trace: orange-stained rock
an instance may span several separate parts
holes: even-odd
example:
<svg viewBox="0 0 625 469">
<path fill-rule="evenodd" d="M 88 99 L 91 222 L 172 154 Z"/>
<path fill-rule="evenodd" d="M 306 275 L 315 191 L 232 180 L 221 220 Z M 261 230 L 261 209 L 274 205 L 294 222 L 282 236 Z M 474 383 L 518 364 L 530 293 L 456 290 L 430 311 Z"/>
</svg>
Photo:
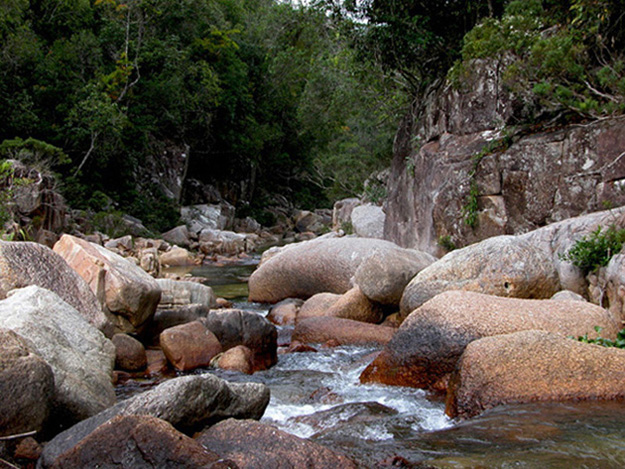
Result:
<svg viewBox="0 0 625 469">
<path fill-rule="evenodd" d="M 189 370 L 209 365 L 213 357 L 222 351 L 222 348 L 218 338 L 199 321 L 194 321 L 189 323 L 177 326 L 167 329 L 160 334 L 160 344 L 163 351 L 169 362 L 178 370 Z"/>
<path fill-rule="evenodd" d="M 280 430 L 272 426 L 250 420 L 242 420 L 228 419 L 202 431 L 196 438 L 204 447 L 234 461 L 240 468 L 274 468 L 349 469 L 356 467 L 355 463 L 347 457 L 315 442 L 303 439 Z"/>
<path fill-rule="evenodd" d="M 447 398 L 446 412 L 453 417 L 472 417 L 487 409 L 500 405 L 541 401 L 564 401 L 625 399 L 625 350 L 587 344 L 549 332 L 532 330 L 483 338 L 468 345 L 451 378 Z"/>
<path fill-rule="evenodd" d="M 382 309 L 380 305 L 373 302 L 364 295 L 358 286 L 352 288 L 342 295 L 330 293 L 320 293 L 313 296 L 303 303 L 297 316 L 297 320 L 313 317 L 335 317 L 371 323 L 379 323 L 383 317 Z"/>
<path fill-rule="evenodd" d="M 465 291 L 449 291 L 436 296 L 408 316 L 392 339 L 381 353 L 361 374 L 361 383 L 373 382 L 439 390 L 444 390 L 447 375 L 452 372 L 461 354 L 470 342 L 483 337 L 531 329 L 540 329 L 560 334 L 578 336 L 586 334 L 596 337 L 595 326 L 602 327 L 602 337 L 615 338 L 620 326 L 610 313 L 596 305 L 578 301 L 534 300 L 506 298 Z"/>
<path fill-rule="evenodd" d="M 304 343 L 325 343 L 332 340 L 337 345 L 362 344 L 386 344 L 392 337 L 397 329 L 347 319 L 331 317 L 314 317 L 298 321 L 293 332 L 292 340 Z"/>
<path fill-rule="evenodd" d="M 326 315 L 329 316 L 376 324 L 382 321 L 383 315 L 382 309 L 380 305 L 373 302 L 363 294 L 360 288 L 356 286 L 344 294 L 326 311 Z"/>
<path fill-rule="evenodd" d="M 238 345 L 224 352 L 216 363 L 218 367 L 225 370 L 238 371 L 247 374 L 252 374 L 254 370 L 253 367 L 253 352 L 247 347 L 243 345 Z"/>
<path fill-rule="evenodd" d="M 116 322 L 115 326 L 117 332 L 139 332 L 153 315 L 161 297 L 161 291 L 156 282 L 152 277 L 135 264 L 112 252 L 100 246 L 75 237 L 70 235 L 63 235 L 54 247 L 54 251 L 61 255 L 65 260 L 89 285 L 107 312 L 112 313 Z"/>
</svg>

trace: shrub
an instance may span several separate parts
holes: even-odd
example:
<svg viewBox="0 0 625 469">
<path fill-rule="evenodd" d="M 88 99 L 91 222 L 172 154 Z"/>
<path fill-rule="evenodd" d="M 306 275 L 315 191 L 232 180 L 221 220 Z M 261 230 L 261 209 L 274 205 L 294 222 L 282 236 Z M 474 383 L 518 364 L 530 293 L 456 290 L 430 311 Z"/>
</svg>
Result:
<svg viewBox="0 0 625 469">
<path fill-rule="evenodd" d="M 618 332 L 616 340 L 613 341 L 609 339 L 603 338 L 599 335 L 601 331 L 601 327 L 595 325 L 595 330 L 598 334 L 596 339 L 590 339 L 587 334 L 578 337 L 577 340 L 584 343 L 593 344 L 602 346 L 606 347 L 625 348 L 625 328 Z"/>
<path fill-rule="evenodd" d="M 568 261 L 582 270 L 585 275 L 591 272 L 596 271 L 599 267 L 607 265 L 612 257 L 620 252 L 625 241 L 625 229 L 618 229 L 612 224 L 608 229 L 604 231 L 599 227 L 588 236 L 584 236 L 573 245 L 566 254 L 560 255 L 560 259 Z"/>
</svg>

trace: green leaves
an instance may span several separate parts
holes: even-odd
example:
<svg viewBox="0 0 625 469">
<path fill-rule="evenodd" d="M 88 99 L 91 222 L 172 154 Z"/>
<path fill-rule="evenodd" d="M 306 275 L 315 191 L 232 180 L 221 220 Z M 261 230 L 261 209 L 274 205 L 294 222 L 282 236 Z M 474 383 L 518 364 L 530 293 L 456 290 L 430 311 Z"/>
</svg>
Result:
<svg viewBox="0 0 625 469">
<path fill-rule="evenodd" d="M 588 236 L 584 236 L 569 249 L 566 254 L 560 255 L 560 258 L 570 262 L 581 269 L 585 275 L 596 270 L 600 267 L 607 265 L 612 257 L 620 252 L 625 241 L 625 229 L 617 229 L 613 224 L 604 232 L 600 226 Z"/>
</svg>

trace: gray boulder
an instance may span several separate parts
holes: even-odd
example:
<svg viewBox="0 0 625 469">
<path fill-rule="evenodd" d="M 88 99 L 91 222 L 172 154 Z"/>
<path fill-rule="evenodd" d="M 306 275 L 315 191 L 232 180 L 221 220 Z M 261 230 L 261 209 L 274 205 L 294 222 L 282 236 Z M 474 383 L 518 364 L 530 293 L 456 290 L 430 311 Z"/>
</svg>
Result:
<svg viewBox="0 0 625 469">
<path fill-rule="evenodd" d="M 430 299 L 442 292 L 452 290 L 464 290 L 505 297 L 522 298 L 548 298 L 561 289 L 558 274 L 552 260 L 544 250 L 523 238 L 511 236 L 498 236 L 467 247 L 453 251 L 420 272 L 416 276 L 407 286 L 401 299 L 400 310 L 402 319 Z"/>
<path fill-rule="evenodd" d="M 0 302 L 0 327 L 12 330 L 24 338 L 29 347 L 45 360 L 53 371 L 55 386 L 55 400 L 54 419 L 65 424 L 70 424 L 92 416 L 115 403 L 115 394 L 110 380 L 115 360 L 115 349 L 111 341 L 89 323 L 71 306 L 54 293 L 36 286 L 31 286 L 21 289 L 12 291 L 8 298 Z"/>
<path fill-rule="evenodd" d="M 189 247 L 192 241 L 191 238 L 190 233 L 186 225 L 181 225 L 170 230 L 166 232 L 161 235 L 164 240 L 172 244 L 184 247 Z"/>
<path fill-rule="evenodd" d="M 381 207 L 371 204 L 366 204 L 355 207 L 351 214 L 351 221 L 354 233 L 359 237 L 383 239 L 384 235 L 384 227 L 386 215 Z"/>
<path fill-rule="evenodd" d="M 53 405 L 54 389 L 54 375 L 49 365 L 32 350 L 24 339 L 11 330 L 0 329 L 0 397 L 0 436 L 5 436 L 33 431 L 41 431 Z"/>
<path fill-rule="evenodd" d="M 110 337 L 113 333 L 113 316 L 105 313 L 93 292 L 85 281 L 75 270 L 71 268 L 63 258 L 49 248 L 40 244 L 28 242 L 10 242 L 0 241 L 0 295 L 0 299 L 6 298 L 8 291 L 15 289 L 35 285 L 54 292 L 78 311 L 90 323 Z"/>
<path fill-rule="evenodd" d="M 50 468 L 62 454 L 76 446 L 99 427 L 119 415 L 146 415 L 159 418 L 168 422 L 179 430 L 189 434 L 206 426 L 227 418 L 239 418 L 260 419 L 269 403 L 270 395 L 269 388 L 259 383 L 229 383 L 210 374 L 178 377 L 168 381 L 151 390 L 121 402 L 101 413 L 79 423 L 58 435 L 45 446 L 39 463 L 42 468 Z"/>
<path fill-rule="evenodd" d="M 254 370 L 264 370 L 274 365 L 277 361 L 277 328 L 263 317 L 255 313 L 233 309 L 211 310 L 205 319 L 200 317 L 199 321 L 216 336 L 225 351 L 238 345 L 244 345 L 253 351 Z"/>
</svg>

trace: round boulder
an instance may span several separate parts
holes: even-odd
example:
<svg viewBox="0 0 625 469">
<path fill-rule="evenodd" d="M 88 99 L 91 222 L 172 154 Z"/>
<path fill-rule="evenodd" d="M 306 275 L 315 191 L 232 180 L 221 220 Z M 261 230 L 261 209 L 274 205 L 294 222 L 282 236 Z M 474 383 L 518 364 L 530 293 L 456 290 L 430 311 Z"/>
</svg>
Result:
<svg viewBox="0 0 625 469">
<path fill-rule="evenodd" d="M 441 259 L 421 271 L 407 286 L 401 299 L 400 312 L 403 318 L 430 299 L 442 292 L 452 290 L 465 290 L 504 297 L 521 298 L 549 298 L 560 289 L 559 277 L 551 258 L 546 252 L 520 237 L 510 236 L 497 236 L 449 253 Z"/>
<path fill-rule="evenodd" d="M 446 412 L 452 417 L 472 417 L 487 409 L 500 405 L 544 401 L 608 400 L 625 398 L 625 350 L 583 343 L 548 332 L 532 330 L 480 339 L 468 345 L 451 380 L 447 399 Z"/>
<path fill-rule="evenodd" d="M 216 336 L 199 321 L 194 321 L 189 323 L 180 325 L 167 329 L 160 334 L 160 344 L 163 351 L 168 360 L 176 369 L 184 371 L 207 366 L 209 365 L 213 357 L 222 351 L 222 347 Z"/>
<path fill-rule="evenodd" d="M 126 334 L 115 334 L 112 339 L 113 345 L 115 346 L 116 358 L 115 363 L 116 369 L 130 371 L 138 371 L 146 368 L 147 364 L 147 358 L 145 349 L 142 343 L 136 339 Z"/>
<path fill-rule="evenodd" d="M 222 354 L 217 362 L 218 367 L 225 370 L 237 371 L 246 374 L 253 374 L 253 352 L 247 347 L 243 345 L 239 345 L 228 350 Z"/>
<path fill-rule="evenodd" d="M 465 291 L 449 291 L 438 295 L 410 314 L 397 331 L 393 338 L 378 356 L 361 374 L 361 382 L 370 382 L 430 389 L 441 391 L 446 388 L 447 380 L 467 345 L 473 341 L 483 337 L 531 329 L 543 330 L 564 335 L 597 337 L 595 326 L 602 327 L 601 336 L 614 339 L 620 327 L 612 315 L 601 307 L 586 302 L 506 298 Z"/>
<path fill-rule="evenodd" d="M 406 251 L 391 242 L 375 239 L 343 237 L 341 238 L 322 238 L 295 244 L 279 251 L 262 262 L 259 267 L 251 276 L 249 282 L 249 301 L 274 303 L 287 298 L 299 298 L 306 299 L 317 293 L 326 292 L 342 294 L 352 288 L 352 279 L 359 265 L 373 253 L 384 258 L 389 252 Z"/>
</svg>

